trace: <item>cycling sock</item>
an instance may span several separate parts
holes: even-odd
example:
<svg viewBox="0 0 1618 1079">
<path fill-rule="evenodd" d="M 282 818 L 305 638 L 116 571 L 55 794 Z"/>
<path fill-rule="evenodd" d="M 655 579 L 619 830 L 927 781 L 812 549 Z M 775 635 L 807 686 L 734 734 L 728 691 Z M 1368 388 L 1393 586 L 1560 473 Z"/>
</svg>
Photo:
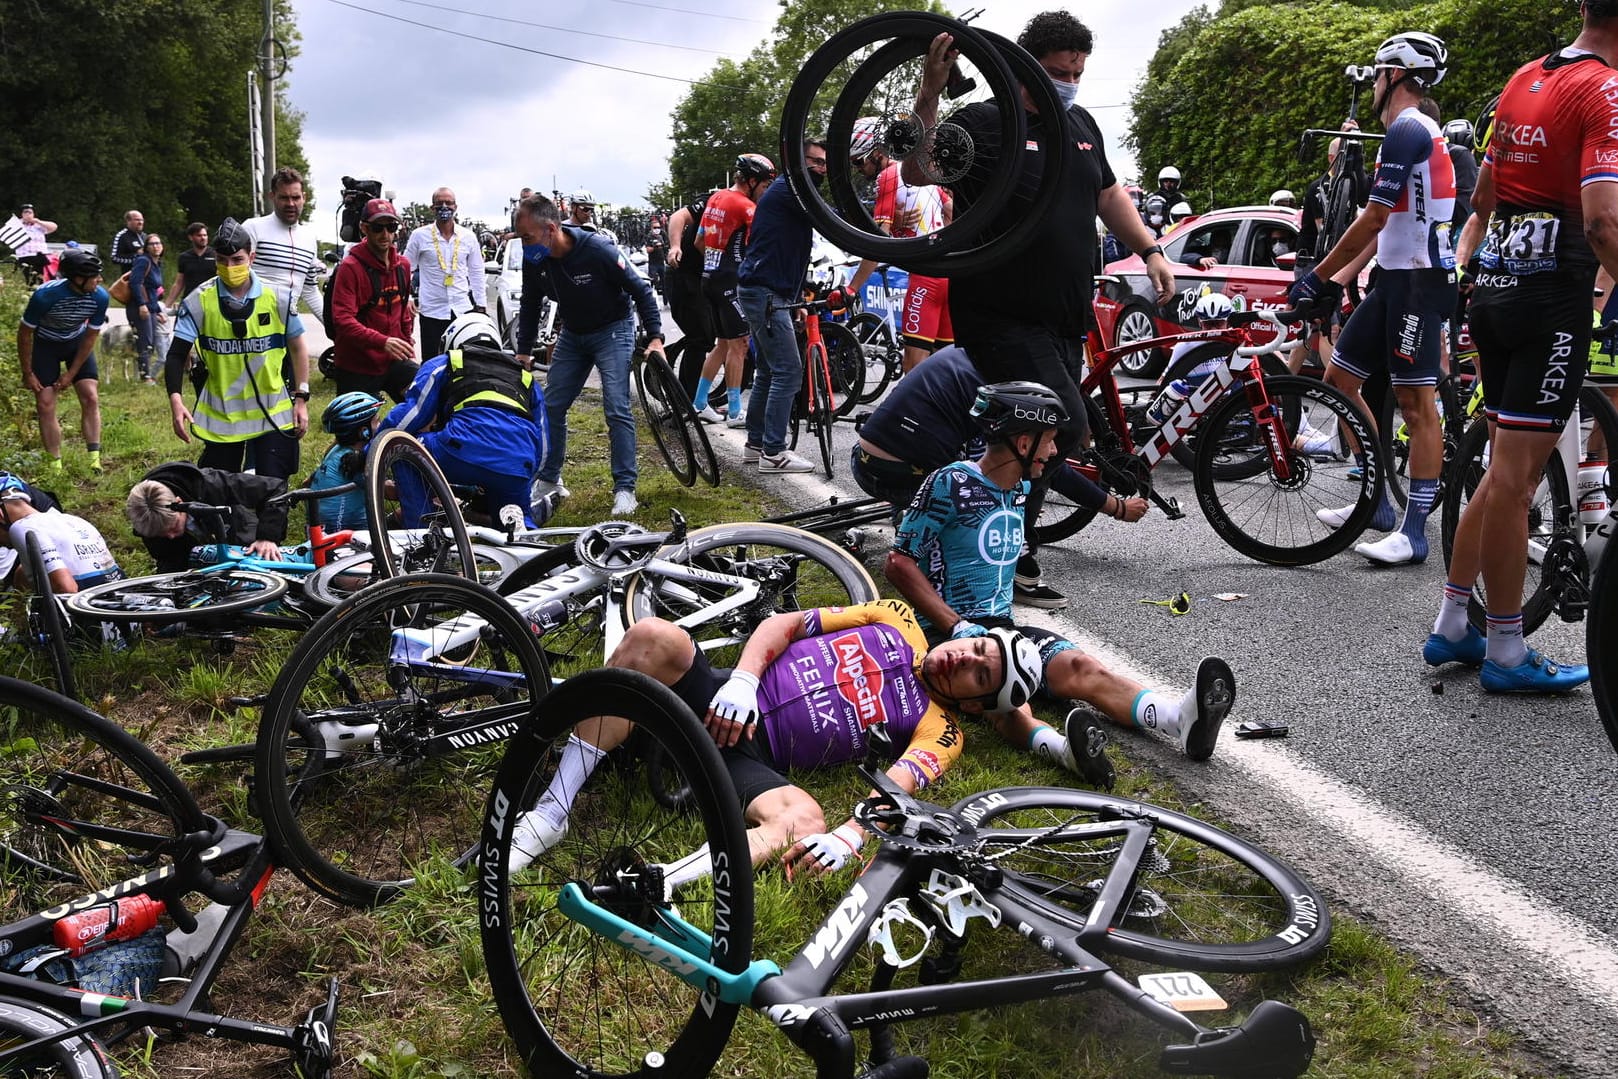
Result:
<svg viewBox="0 0 1618 1079">
<path fill-rule="evenodd" d="M 695 851 L 681 859 L 664 865 L 664 882 L 666 894 L 678 887 L 712 873 L 712 862 L 708 843 L 705 843 Z"/>
<path fill-rule="evenodd" d="M 1028 748 L 1034 755 L 1064 768 L 1069 765 L 1064 750 L 1068 747 L 1065 736 L 1047 724 L 1039 724 L 1029 737 Z"/>
<path fill-rule="evenodd" d="M 1434 479 L 1414 479 L 1410 480 L 1405 517 L 1400 529 L 1410 541 L 1416 558 L 1424 558 L 1427 553 L 1427 543 L 1425 535 L 1425 524 L 1434 504 L 1438 481 Z"/>
<path fill-rule="evenodd" d="M 93 454 L 99 453 L 102 448 L 100 442 L 87 442 L 86 445 L 87 451 Z"/>
<path fill-rule="evenodd" d="M 740 387 L 733 387 L 727 389 L 727 410 L 729 418 L 734 418 L 743 414 L 742 395 Z"/>
<path fill-rule="evenodd" d="M 699 412 L 708 406 L 709 395 L 712 387 L 712 380 L 699 377 L 693 401 L 694 408 Z"/>
<path fill-rule="evenodd" d="M 1514 615 L 1500 617 L 1490 614 L 1487 620 L 1487 660 L 1503 667 L 1514 667 L 1520 665 L 1528 659 L 1528 651 L 1523 636 L 1523 618 L 1520 612 Z"/>
<path fill-rule="evenodd" d="M 1444 597 L 1438 614 L 1433 625 L 1432 632 L 1441 636 L 1452 643 L 1457 642 L 1464 638 L 1469 624 L 1468 611 L 1471 589 L 1446 581 L 1443 593 Z"/>
<path fill-rule="evenodd" d="M 560 827 L 566 819 L 573 800 L 605 755 L 604 751 L 571 735 L 562 752 L 556 772 L 535 809 L 554 826 Z"/>
<path fill-rule="evenodd" d="M 1161 692 L 1142 689 L 1131 705 L 1131 720 L 1137 728 L 1155 731 L 1177 737 L 1179 733 L 1182 703 Z"/>
</svg>

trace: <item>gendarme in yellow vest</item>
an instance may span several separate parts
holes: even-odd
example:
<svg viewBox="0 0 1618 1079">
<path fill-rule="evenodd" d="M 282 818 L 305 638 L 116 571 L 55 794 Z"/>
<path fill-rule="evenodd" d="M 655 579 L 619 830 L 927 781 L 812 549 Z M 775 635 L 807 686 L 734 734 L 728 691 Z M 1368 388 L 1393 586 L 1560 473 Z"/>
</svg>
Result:
<svg viewBox="0 0 1618 1079">
<path fill-rule="evenodd" d="M 199 333 L 195 346 L 208 372 L 193 409 L 192 433 L 209 442 L 243 442 L 272 430 L 291 431 L 293 404 L 282 374 L 287 348 L 286 325 L 274 290 L 262 287 L 245 319 L 233 321 L 222 313 L 218 290 L 221 285 L 216 277 L 185 300 Z"/>
</svg>

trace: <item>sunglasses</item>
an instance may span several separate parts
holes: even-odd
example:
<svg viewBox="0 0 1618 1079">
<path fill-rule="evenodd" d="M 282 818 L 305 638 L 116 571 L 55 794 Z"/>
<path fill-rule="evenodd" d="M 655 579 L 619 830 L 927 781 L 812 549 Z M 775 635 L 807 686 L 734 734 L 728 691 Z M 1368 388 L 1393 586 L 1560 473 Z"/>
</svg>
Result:
<svg viewBox="0 0 1618 1079">
<path fill-rule="evenodd" d="M 397 221 L 385 221 L 371 224 L 367 226 L 368 230 L 375 233 L 396 233 L 399 229 L 399 225 Z"/>
</svg>

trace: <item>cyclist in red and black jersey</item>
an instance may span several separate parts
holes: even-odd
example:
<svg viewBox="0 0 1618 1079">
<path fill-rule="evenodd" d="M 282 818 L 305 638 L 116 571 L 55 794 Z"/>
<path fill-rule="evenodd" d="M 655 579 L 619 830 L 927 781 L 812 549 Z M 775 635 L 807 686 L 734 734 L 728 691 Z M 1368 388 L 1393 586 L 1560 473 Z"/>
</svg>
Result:
<svg viewBox="0 0 1618 1079">
<path fill-rule="evenodd" d="M 682 332 L 682 352 L 678 374 L 686 392 L 694 394 L 702 367 L 716 340 L 712 310 L 703 292 L 703 260 L 698 234 L 710 194 L 704 194 L 676 210 L 668 222 L 669 247 L 664 288 L 670 314 Z"/>
<path fill-rule="evenodd" d="M 1500 95 L 1459 255 L 1477 257 L 1470 315 L 1492 438 L 1491 465 L 1459 520 L 1441 611 L 1423 649 L 1426 662 L 1481 664 L 1480 685 L 1490 692 L 1562 692 L 1588 681 L 1588 668 L 1553 663 L 1523 641 L 1521 598 L 1526 565 L 1528 508 L 1543 467 L 1573 410 L 1584 375 L 1592 329 L 1589 305 L 1598 265 L 1618 273 L 1618 103 L 1611 91 L 1618 79 L 1610 65 L 1618 58 L 1618 0 L 1584 0 L 1582 32 L 1569 47 L 1520 67 Z M 1480 636 L 1467 620 L 1467 603 L 1480 572 L 1489 598 L 1487 638 Z"/>
<path fill-rule="evenodd" d="M 737 157 L 733 185 L 710 196 L 702 215 L 700 234 L 703 263 L 703 289 L 712 307 L 717 343 L 705 362 L 694 398 L 694 405 L 704 422 L 719 422 L 720 416 L 707 405 L 708 393 L 722 364 L 726 371 L 728 427 L 743 428 L 741 384 L 747 349 L 749 327 L 738 296 L 738 272 L 758 196 L 773 181 L 776 171 L 771 161 L 761 155 L 748 153 Z"/>
</svg>

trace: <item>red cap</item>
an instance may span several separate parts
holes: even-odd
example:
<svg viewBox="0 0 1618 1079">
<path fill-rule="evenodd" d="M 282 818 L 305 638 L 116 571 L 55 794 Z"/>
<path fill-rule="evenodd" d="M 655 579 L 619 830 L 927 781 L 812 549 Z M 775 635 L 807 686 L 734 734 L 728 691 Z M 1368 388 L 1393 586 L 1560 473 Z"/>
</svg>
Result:
<svg viewBox="0 0 1618 1079">
<path fill-rule="evenodd" d="M 362 222 L 367 223 L 379 218 L 391 218 L 397 221 L 399 216 L 393 205 L 389 200 L 381 198 L 373 198 L 366 203 L 362 212 Z"/>
</svg>

